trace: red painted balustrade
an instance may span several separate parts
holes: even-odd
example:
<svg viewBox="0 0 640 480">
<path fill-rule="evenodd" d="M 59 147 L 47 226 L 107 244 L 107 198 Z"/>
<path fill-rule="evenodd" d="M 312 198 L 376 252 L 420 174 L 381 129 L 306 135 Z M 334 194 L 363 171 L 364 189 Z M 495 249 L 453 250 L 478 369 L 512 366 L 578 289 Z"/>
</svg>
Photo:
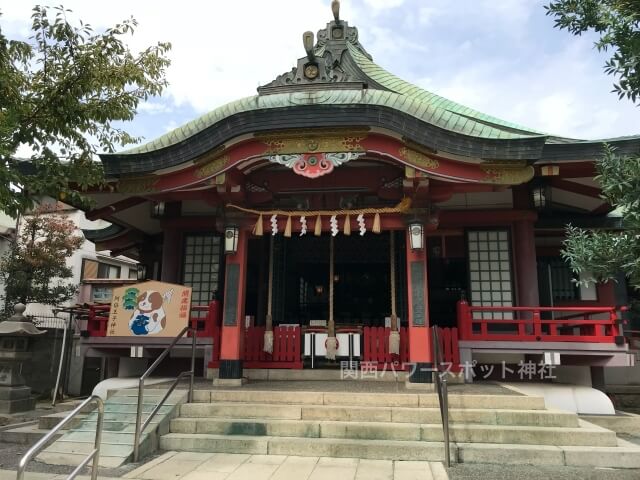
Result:
<svg viewBox="0 0 640 480">
<path fill-rule="evenodd" d="M 377 369 L 389 371 L 393 370 L 402 371 L 408 368 L 407 363 L 409 358 L 408 345 L 407 328 L 400 328 L 400 354 L 398 355 L 389 353 L 389 337 L 391 332 L 391 328 L 379 327 L 364 327 L 363 331 L 361 348 L 362 356 L 362 361 L 370 365 L 377 364 Z"/>
<path fill-rule="evenodd" d="M 264 346 L 264 339 L 265 327 L 251 327 L 245 330 L 244 353 L 244 357 L 243 368 L 277 368 L 300 369 L 303 367 L 301 347 L 302 343 L 300 327 L 274 327 L 273 332 L 274 343 L 273 348 L 273 353 L 269 354 L 263 350 Z"/>
<path fill-rule="evenodd" d="M 197 338 L 214 338 L 219 337 L 219 319 L 220 310 L 218 301 L 212 301 L 209 305 L 193 306 L 191 309 L 191 326 L 197 329 Z M 107 328 L 109 317 L 110 305 L 98 304 L 91 304 L 86 307 L 87 312 L 87 331 L 89 337 L 105 337 L 107 333 Z M 206 312 L 205 316 L 194 312 Z M 219 345 L 219 341 L 214 342 L 214 346 Z"/>
<path fill-rule="evenodd" d="M 471 306 L 465 301 L 459 301 L 457 307 L 458 325 L 460 340 L 487 341 L 571 342 L 624 344 L 625 340 L 622 334 L 622 313 L 627 307 L 513 307 Z"/>
</svg>

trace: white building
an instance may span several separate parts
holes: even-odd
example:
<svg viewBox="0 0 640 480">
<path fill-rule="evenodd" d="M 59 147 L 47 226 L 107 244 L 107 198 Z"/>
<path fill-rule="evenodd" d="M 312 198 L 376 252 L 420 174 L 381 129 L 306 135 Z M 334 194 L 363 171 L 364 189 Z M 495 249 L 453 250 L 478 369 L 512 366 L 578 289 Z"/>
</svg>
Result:
<svg viewBox="0 0 640 480">
<path fill-rule="evenodd" d="M 102 220 L 92 221 L 87 219 L 83 211 L 47 197 L 41 204 L 51 206 L 54 211 L 63 215 L 73 221 L 76 226 L 76 235 L 84 237 L 84 241 L 79 249 L 68 259 L 67 264 L 72 268 L 73 276 L 68 283 L 79 284 L 78 295 L 67 304 L 102 302 L 109 302 L 111 298 L 111 289 L 124 283 L 135 282 L 137 278 L 137 262 L 123 256 L 111 257 L 108 251 L 102 252 L 97 252 L 94 243 L 86 239 L 83 230 L 92 230 L 104 228 L 110 224 Z M 0 256 L 8 250 L 16 232 L 16 220 L 0 211 Z M 43 317 L 53 316 L 52 306 L 40 304 L 29 304 L 26 311 L 27 315 Z M 4 295 L 4 285 L 0 284 L 0 295 Z"/>
</svg>

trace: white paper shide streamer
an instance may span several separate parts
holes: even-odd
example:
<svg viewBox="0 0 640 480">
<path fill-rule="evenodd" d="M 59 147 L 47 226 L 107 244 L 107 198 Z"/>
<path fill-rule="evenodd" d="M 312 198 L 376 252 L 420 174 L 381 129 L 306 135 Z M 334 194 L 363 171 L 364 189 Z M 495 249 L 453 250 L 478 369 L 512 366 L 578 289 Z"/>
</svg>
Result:
<svg viewBox="0 0 640 480">
<path fill-rule="evenodd" d="M 304 215 L 300 217 L 300 221 L 301 227 L 300 236 L 303 236 L 307 234 L 307 224 L 306 215 L 305 217 Z"/>
</svg>

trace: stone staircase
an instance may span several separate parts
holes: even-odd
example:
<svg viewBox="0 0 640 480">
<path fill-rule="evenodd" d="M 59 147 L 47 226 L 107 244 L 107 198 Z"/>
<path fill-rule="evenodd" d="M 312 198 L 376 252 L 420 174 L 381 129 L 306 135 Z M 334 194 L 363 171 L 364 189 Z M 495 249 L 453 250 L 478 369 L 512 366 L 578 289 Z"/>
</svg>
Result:
<svg viewBox="0 0 640 480">
<path fill-rule="evenodd" d="M 118 467 L 132 459 L 137 405 L 137 390 L 119 390 L 109 397 L 105 403 L 105 410 L 100 457 L 100 467 Z M 39 454 L 37 459 L 45 463 L 61 465 L 77 465 L 93 450 L 98 412 L 93 411 L 86 414 L 53 443 Z M 179 405 L 186 401 L 187 391 L 174 391 L 168 398 L 142 436 L 140 453 L 144 455 L 156 450 L 158 445 L 158 434 L 167 433 L 170 421 L 178 412 Z M 145 393 L 143 407 L 143 421 L 166 392 L 160 389 L 148 389 Z M 46 419 L 48 426 L 54 419 Z"/>
<path fill-rule="evenodd" d="M 437 397 L 434 393 L 366 393 L 338 392 L 253 390 L 238 389 L 234 390 L 200 390 L 195 392 L 194 402 L 180 406 L 180 416 L 171 420 L 169 433 L 160 437 L 160 446 L 163 450 L 306 456 L 349 457 L 368 459 L 444 461 L 444 444 Z M 640 468 L 640 447 L 617 438 L 614 432 L 581 420 L 573 413 L 546 409 L 543 398 L 523 395 L 489 395 L 450 394 L 451 448 L 453 461 L 467 463 L 528 464 Z"/>
</svg>

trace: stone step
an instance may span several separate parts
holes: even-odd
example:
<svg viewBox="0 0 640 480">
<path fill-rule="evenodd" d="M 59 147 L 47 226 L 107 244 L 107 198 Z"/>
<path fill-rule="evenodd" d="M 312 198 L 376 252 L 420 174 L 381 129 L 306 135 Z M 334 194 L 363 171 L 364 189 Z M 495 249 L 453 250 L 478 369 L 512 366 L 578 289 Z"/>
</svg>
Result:
<svg viewBox="0 0 640 480">
<path fill-rule="evenodd" d="M 289 437 L 416 441 L 443 442 L 442 426 L 437 424 L 398 423 L 384 422 L 349 422 L 269 419 L 265 420 L 234 419 L 190 418 L 185 417 L 172 420 L 170 429 L 172 433 Z M 500 443 L 521 443 L 545 445 L 572 445 L 613 446 L 617 445 L 615 433 L 598 427 L 588 425 L 581 428 L 488 425 L 458 425 L 450 427 L 450 439 L 455 442 Z"/>
<path fill-rule="evenodd" d="M 170 433 L 160 438 L 160 447 L 164 450 L 202 452 L 237 453 L 306 456 L 319 456 L 391 460 L 419 460 L 440 461 L 444 460 L 444 444 L 439 442 L 377 440 L 367 440 L 285 437 L 255 436 L 231 436 L 208 434 L 194 434 Z M 455 459 L 456 452 L 455 445 L 452 445 L 452 455 Z"/>
<path fill-rule="evenodd" d="M 94 447 L 93 441 L 68 441 L 63 437 L 45 449 L 38 457 L 44 453 L 77 454 L 87 455 L 91 453 Z M 132 452 L 132 446 L 128 444 L 118 443 L 109 443 L 102 440 L 100 448 L 100 455 L 107 457 L 128 457 Z"/>
<path fill-rule="evenodd" d="M 108 404 L 115 405 L 137 405 L 137 392 L 135 396 L 113 396 L 109 398 Z M 151 396 L 146 393 L 143 397 L 143 405 L 148 406 L 146 405 L 154 406 L 162 400 L 163 395 L 155 395 Z M 174 405 L 182 403 L 182 399 L 187 397 L 181 393 L 179 395 L 173 394 L 168 397 L 164 403 L 166 405 Z"/>
<path fill-rule="evenodd" d="M 206 403 L 249 403 L 307 405 L 362 406 L 417 407 L 438 407 L 438 398 L 436 394 L 430 393 L 421 394 L 411 393 L 363 393 L 341 392 L 293 392 L 246 390 L 211 390 L 208 394 L 204 391 L 199 391 L 195 401 Z M 456 394 L 448 396 L 450 408 L 464 408 L 489 409 L 540 410 L 545 408 L 544 398 L 524 395 L 463 395 Z"/>
<path fill-rule="evenodd" d="M 38 424 L 34 423 L 33 424 L 4 430 L 0 431 L 0 442 L 15 443 L 17 444 L 30 445 L 34 444 L 50 431 L 47 429 L 38 428 Z M 63 435 L 63 431 L 54 435 L 55 440 Z"/>
<path fill-rule="evenodd" d="M 413 460 L 444 461 L 444 444 L 436 442 L 364 440 L 255 436 L 230 436 L 207 434 L 186 434 L 172 433 L 162 437 L 160 443 L 162 449 L 176 451 L 233 453 L 308 456 L 351 457 L 396 460 Z M 452 462 L 518 465 L 545 465 L 594 467 L 603 468 L 640 468 L 640 447 L 620 440 L 618 446 L 602 447 L 576 446 L 561 446 L 526 444 L 519 445 L 488 443 L 451 443 Z"/>
<path fill-rule="evenodd" d="M 439 408 L 433 407 L 418 408 L 396 407 L 329 406 L 273 404 L 254 403 L 253 404 L 231 403 L 204 403 L 182 404 L 180 412 L 183 417 L 256 418 L 351 421 L 372 421 L 406 423 L 441 423 Z M 455 423 L 469 423 L 511 425 L 555 426 L 578 427 L 578 418 L 574 413 L 550 410 L 469 409 L 453 408 L 450 411 L 450 422 Z"/>
<path fill-rule="evenodd" d="M 640 446 L 618 440 L 618 446 L 603 447 L 571 446 L 511 445 L 488 443 L 484 444 L 474 443 L 457 443 L 458 461 L 462 463 L 475 463 L 509 465 L 550 465 L 599 468 L 640 469 Z"/>
<path fill-rule="evenodd" d="M 63 412 L 58 412 L 40 417 L 38 421 L 38 425 L 40 429 L 49 430 L 53 428 L 68 416 L 70 412 L 67 411 Z M 87 416 L 87 414 L 81 413 L 75 417 L 66 425 L 63 428 L 63 430 L 67 430 L 74 427 L 79 425 Z"/>
<path fill-rule="evenodd" d="M 301 411 L 302 419 L 317 420 L 356 421 L 377 421 L 403 423 L 441 423 L 441 416 L 439 408 L 372 407 L 302 406 Z M 449 418 L 451 423 L 547 426 L 555 426 L 578 427 L 578 415 L 568 412 L 549 410 L 517 410 L 487 409 L 449 409 Z"/>
<path fill-rule="evenodd" d="M 112 416 L 117 415 L 128 415 L 132 414 L 135 418 L 137 411 L 137 405 L 133 404 L 126 404 L 122 405 L 118 404 L 111 404 L 107 403 L 105 406 L 105 417 L 111 414 Z M 160 409 L 158 413 L 165 413 L 173 409 L 177 405 L 168 404 L 164 404 Z M 147 414 L 151 413 L 155 407 L 155 404 L 147 404 L 143 406 L 142 413 Z M 89 414 L 87 418 L 97 415 L 95 411 Z"/>
<path fill-rule="evenodd" d="M 134 440 L 134 431 L 127 432 L 103 431 L 101 438 L 101 444 L 104 445 L 108 444 L 115 445 L 126 445 L 133 446 Z M 80 443 L 80 442 L 93 444 L 95 437 L 95 431 L 85 430 L 74 430 L 65 435 L 64 440 L 66 442 Z M 146 429 L 142 436 L 145 437 L 148 433 Z"/>
<path fill-rule="evenodd" d="M 135 422 L 104 421 L 103 426 L 103 432 L 129 433 L 135 432 Z M 81 424 L 73 428 L 73 431 L 86 431 L 95 432 L 96 425 L 96 421 L 86 421 Z M 152 428 L 160 423 L 160 421 L 156 415 L 147 428 Z"/>
<path fill-rule="evenodd" d="M 52 465 L 59 465 L 76 466 L 85 460 L 88 454 L 70 453 L 49 451 L 45 450 L 38 455 L 37 460 L 44 463 Z M 129 460 L 130 455 L 124 456 L 110 456 L 105 454 L 101 451 L 100 459 L 99 461 L 100 467 L 109 468 L 117 468 L 121 466 Z"/>
</svg>

